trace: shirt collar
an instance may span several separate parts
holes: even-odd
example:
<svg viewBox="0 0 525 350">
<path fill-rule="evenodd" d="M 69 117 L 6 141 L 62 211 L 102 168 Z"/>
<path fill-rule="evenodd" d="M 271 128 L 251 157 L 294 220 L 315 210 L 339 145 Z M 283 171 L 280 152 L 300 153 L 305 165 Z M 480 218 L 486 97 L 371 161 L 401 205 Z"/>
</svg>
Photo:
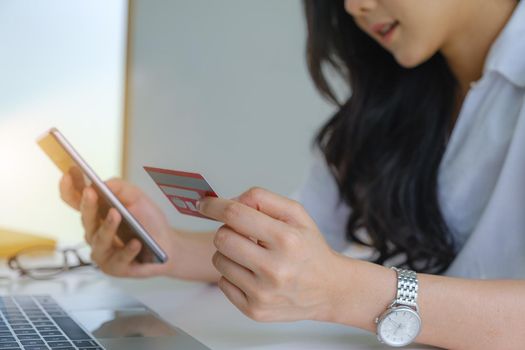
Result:
<svg viewBox="0 0 525 350">
<path fill-rule="evenodd" d="M 525 88 L 525 0 L 521 0 L 518 4 L 508 22 L 490 49 L 485 65 L 484 72 L 491 71 L 496 71 L 503 75 L 508 80 L 518 86 Z"/>
</svg>

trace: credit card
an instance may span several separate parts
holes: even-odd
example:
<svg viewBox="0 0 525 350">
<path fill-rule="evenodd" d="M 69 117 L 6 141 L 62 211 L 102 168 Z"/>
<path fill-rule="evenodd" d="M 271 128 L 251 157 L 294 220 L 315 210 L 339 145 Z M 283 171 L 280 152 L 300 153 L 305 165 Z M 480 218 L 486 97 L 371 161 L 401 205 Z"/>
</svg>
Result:
<svg viewBox="0 0 525 350">
<path fill-rule="evenodd" d="M 196 207 L 196 202 L 205 197 L 219 197 L 202 175 L 195 173 L 144 166 L 145 171 L 150 175 L 153 180 L 175 208 L 182 214 L 211 219 L 199 213 Z"/>
</svg>

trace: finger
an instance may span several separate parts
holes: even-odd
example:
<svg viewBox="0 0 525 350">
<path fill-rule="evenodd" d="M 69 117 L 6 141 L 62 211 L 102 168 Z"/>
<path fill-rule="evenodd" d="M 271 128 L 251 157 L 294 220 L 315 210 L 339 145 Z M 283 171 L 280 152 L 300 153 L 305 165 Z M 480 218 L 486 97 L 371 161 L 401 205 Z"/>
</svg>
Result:
<svg viewBox="0 0 525 350">
<path fill-rule="evenodd" d="M 91 241 L 92 251 L 92 258 L 99 266 L 105 263 L 115 251 L 113 243 L 121 218 L 118 212 L 112 208 L 108 213 L 106 218 L 98 230 L 93 236 Z"/>
<path fill-rule="evenodd" d="M 224 225 L 218 229 L 214 239 L 214 244 L 219 252 L 240 265 L 254 272 L 259 272 L 258 266 L 265 263 L 269 259 L 269 255 L 266 249 L 249 238 L 232 230 L 232 229 Z"/>
<path fill-rule="evenodd" d="M 126 244 L 124 248 L 115 251 L 115 253 L 108 259 L 106 263 L 113 272 L 118 275 L 125 276 L 130 276 L 130 264 L 133 262 L 140 252 L 142 246 L 140 242 L 136 239 L 132 239 Z"/>
<path fill-rule="evenodd" d="M 96 230 L 99 225 L 100 219 L 98 216 L 98 211 L 97 194 L 91 187 L 86 187 L 83 192 L 82 198 L 80 206 L 81 216 L 81 221 L 85 230 L 85 236 L 87 243 L 91 242 L 92 237 Z"/>
<path fill-rule="evenodd" d="M 120 179 L 116 178 L 112 178 L 105 182 L 110 189 L 119 199 L 122 203 L 126 206 L 136 201 L 140 196 L 140 192 L 138 188 Z"/>
<path fill-rule="evenodd" d="M 262 188 L 254 187 L 240 195 L 237 199 L 240 202 L 252 208 L 264 213 L 277 220 L 282 221 L 297 226 L 307 226 L 314 222 L 306 212 L 300 203 L 291 199 L 285 197 L 271 192 Z"/>
<path fill-rule="evenodd" d="M 233 304 L 241 311 L 244 313 L 246 313 L 248 307 L 248 303 L 246 294 L 240 289 L 225 278 L 225 277 L 221 277 L 218 282 L 218 285 L 221 290 L 230 301 Z"/>
<path fill-rule="evenodd" d="M 78 166 L 74 166 L 70 168 L 68 172 L 71 177 L 72 181 L 73 188 L 79 193 L 81 193 L 86 185 L 84 178 L 84 174 Z"/>
<path fill-rule="evenodd" d="M 216 252 L 212 259 L 213 264 L 219 273 L 223 276 L 229 281 L 240 289 L 246 294 L 249 294 L 254 288 L 255 283 L 256 283 L 254 274 L 249 270 L 233 261 L 219 252 Z"/>
<path fill-rule="evenodd" d="M 272 244 L 275 240 L 275 237 L 286 228 L 285 224 L 239 202 L 222 198 L 206 197 L 199 201 L 199 212 L 204 215 L 224 223 L 235 231 L 246 236 L 255 238 L 258 240 Z"/>
<path fill-rule="evenodd" d="M 79 211 L 81 198 L 82 197 L 81 192 L 74 189 L 72 179 L 69 174 L 64 174 L 60 180 L 59 185 L 60 195 L 63 201 L 73 208 Z"/>
</svg>

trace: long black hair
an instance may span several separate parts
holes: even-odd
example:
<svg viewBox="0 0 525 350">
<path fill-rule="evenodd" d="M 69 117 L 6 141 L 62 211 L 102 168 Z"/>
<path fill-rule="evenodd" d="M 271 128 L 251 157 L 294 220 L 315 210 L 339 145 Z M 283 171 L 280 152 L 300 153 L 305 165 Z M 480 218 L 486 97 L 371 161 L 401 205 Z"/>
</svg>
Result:
<svg viewBox="0 0 525 350">
<path fill-rule="evenodd" d="M 318 90 L 338 107 L 338 111 L 318 132 L 314 145 L 322 150 L 339 186 L 341 197 L 352 209 L 347 225 L 347 238 L 374 247 L 378 253 L 374 261 L 381 264 L 399 255 L 404 259 L 399 265 L 421 272 L 442 273 L 449 265 L 456 255 L 453 237 L 440 211 L 437 189 L 437 175 L 451 126 L 458 85 L 456 80 L 443 56 L 439 53 L 415 68 L 407 69 L 400 66 L 391 55 L 358 27 L 351 16 L 344 10 L 344 0 L 303 0 L 308 29 L 307 56 L 309 71 Z M 347 100 L 339 101 L 326 76 L 327 68 L 340 74 L 350 88 L 351 94 Z M 369 240 L 363 240 L 357 232 L 361 228 L 367 229 Z"/>
</svg>

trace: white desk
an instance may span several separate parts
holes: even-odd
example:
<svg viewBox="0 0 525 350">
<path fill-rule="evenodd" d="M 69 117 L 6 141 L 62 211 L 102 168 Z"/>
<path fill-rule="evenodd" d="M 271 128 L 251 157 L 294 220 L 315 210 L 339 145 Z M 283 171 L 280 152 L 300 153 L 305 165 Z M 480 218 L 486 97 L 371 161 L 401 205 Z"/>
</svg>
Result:
<svg viewBox="0 0 525 350">
<path fill-rule="evenodd" d="M 104 296 L 110 294 L 123 292 L 136 298 L 158 313 L 162 318 L 190 334 L 212 349 L 288 350 L 333 349 L 341 350 L 364 349 L 392 349 L 378 343 L 374 335 L 360 330 L 340 325 L 309 321 L 289 323 L 258 323 L 246 317 L 231 304 L 216 286 L 198 283 L 191 283 L 161 278 L 138 280 L 109 278 L 96 271 L 85 270 L 81 272 L 66 273 L 53 280 L 45 281 L 33 281 L 28 279 L 0 280 L 0 294 L 41 294 L 62 295 L 83 294 Z M 6 274 L 5 262 L 0 261 L 0 276 Z M 422 346 L 407 347 L 413 349 L 430 349 Z"/>
</svg>

